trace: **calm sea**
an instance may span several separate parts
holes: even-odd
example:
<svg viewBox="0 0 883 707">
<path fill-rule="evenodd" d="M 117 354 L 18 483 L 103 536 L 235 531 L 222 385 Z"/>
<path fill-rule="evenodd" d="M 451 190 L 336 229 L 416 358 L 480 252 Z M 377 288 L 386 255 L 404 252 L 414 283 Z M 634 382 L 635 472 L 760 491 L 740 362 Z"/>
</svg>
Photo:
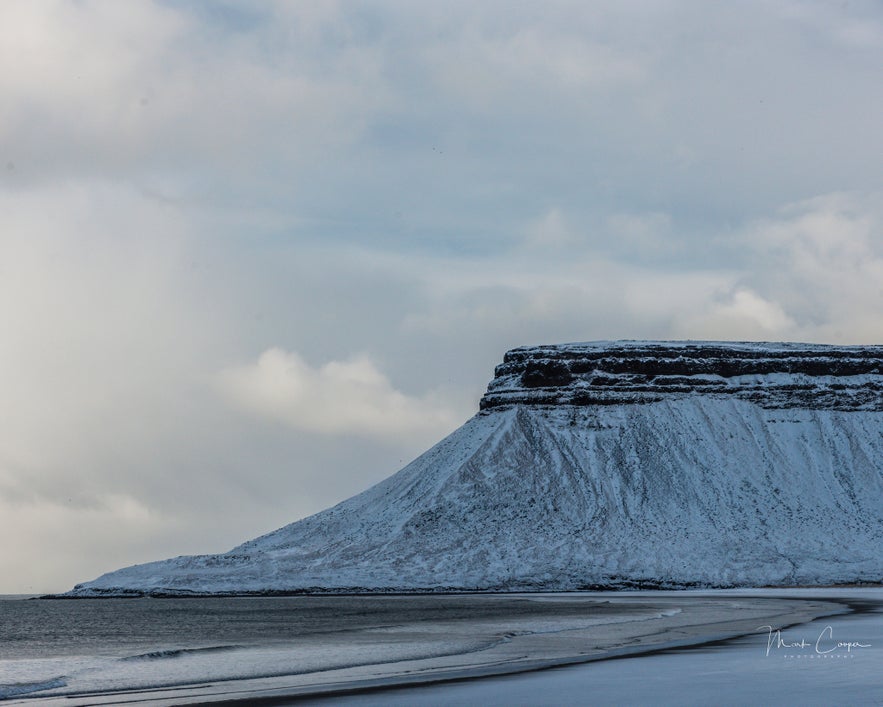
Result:
<svg viewBox="0 0 883 707">
<path fill-rule="evenodd" d="M 374 596 L 245 598 L 26 600 L 19 597 L 0 597 L 0 699 L 170 686 L 205 681 L 294 674 L 319 669 L 459 653 L 484 648 L 490 640 L 470 629 L 479 621 L 567 616 L 586 617 L 587 606 L 537 602 L 512 596 Z M 416 634 L 399 630 L 412 626 L 442 626 L 444 630 Z M 590 611 L 595 614 L 608 610 L 595 604 Z"/>
</svg>

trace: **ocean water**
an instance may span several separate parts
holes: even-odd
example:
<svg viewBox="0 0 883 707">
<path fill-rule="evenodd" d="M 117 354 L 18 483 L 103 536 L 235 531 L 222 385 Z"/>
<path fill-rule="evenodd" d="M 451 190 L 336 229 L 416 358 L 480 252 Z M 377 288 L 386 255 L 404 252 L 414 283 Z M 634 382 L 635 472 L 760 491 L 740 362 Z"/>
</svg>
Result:
<svg viewBox="0 0 883 707">
<path fill-rule="evenodd" d="M 118 691 L 145 691 L 125 698 L 160 705 L 164 688 L 211 684 L 214 696 L 248 695 L 237 680 L 305 674 L 325 670 L 443 656 L 459 656 L 499 644 L 517 633 L 554 632 L 581 625 L 599 627 L 625 619 L 639 622 L 676 614 L 669 602 L 702 598 L 703 593 L 639 592 L 616 595 L 472 595 L 161 599 L 41 600 L 0 597 L 0 702 L 19 704 L 92 704 L 99 692 L 103 704 L 115 704 Z M 864 608 L 862 612 L 824 618 L 783 631 L 787 642 L 809 640 L 806 648 L 787 650 L 775 646 L 770 652 L 764 631 L 719 644 L 503 677 L 310 700 L 311 704 L 420 705 L 488 705 L 653 704 L 688 705 L 761 703 L 883 705 L 883 590 L 755 590 L 722 594 L 722 599 L 752 595 L 833 598 Z M 831 658 L 817 658 L 809 646 L 821 634 L 825 649 L 840 640 L 868 644 L 845 656 L 839 648 Z M 821 633 L 830 625 L 831 635 Z"/>
<path fill-rule="evenodd" d="M 701 646 L 665 650 L 642 655 L 512 675 L 411 688 L 401 688 L 309 700 L 310 707 L 410 707 L 416 704 L 426 707 L 481 705 L 485 707 L 570 707 L 574 705 L 617 706 L 690 707 L 760 705 L 815 707 L 838 705 L 883 707 L 883 589 L 807 590 L 752 590 L 752 594 L 812 596 L 846 599 L 859 609 L 856 613 L 825 617 L 771 634 L 765 627 L 743 637 Z"/>
<path fill-rule="evenodd" d="M 605 621 L 605 614 L 622 615 L 629 607 L 590 603 L 539 602 L 512 596 L 386 596 L 148 599 L 25 600 L 19 597 L 0 597 L 0 700 L 176 686 L 204 682 L 299 674 L 325 669 L 480 651 L 501 638 L 496 626 L 522 625 L 534 628 L 550 622 L 574 620 Z M 646 604 L 634 611 L 649 611 Z"/>
</svg>

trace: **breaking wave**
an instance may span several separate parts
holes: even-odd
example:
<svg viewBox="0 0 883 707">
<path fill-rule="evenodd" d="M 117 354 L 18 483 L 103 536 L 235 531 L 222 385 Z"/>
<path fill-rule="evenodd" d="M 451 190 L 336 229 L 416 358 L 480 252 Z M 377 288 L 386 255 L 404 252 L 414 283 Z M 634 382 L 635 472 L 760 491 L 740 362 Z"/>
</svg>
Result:
<svg viewBox="0 0 883 707">
<path fill-rule="evenodd" d="M 3 700 L 45 690 L 65 687 L 67 683 L 64 677 L 58 677 L 50 680 L 31 682 L 0 684 L 0 700 Z"/>
<path fill-rule="evenodd" d="M 182 657 L 187 655 L 200 654 L 206 654 L 229 651 L 238 649 L 242 647 L 237 645 L 220 645 L 205 647 L 172 649 L 153 651 L 132 656 L 128 656 L 120 659 L 122 661 L 137 661 L 169 659 Z"/>
</svg>

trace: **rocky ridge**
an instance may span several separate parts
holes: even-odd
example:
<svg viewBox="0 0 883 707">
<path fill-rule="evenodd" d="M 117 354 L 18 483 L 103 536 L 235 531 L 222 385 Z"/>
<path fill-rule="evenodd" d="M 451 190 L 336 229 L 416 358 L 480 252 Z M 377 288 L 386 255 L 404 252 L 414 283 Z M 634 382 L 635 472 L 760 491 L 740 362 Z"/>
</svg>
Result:
<svg viewBox="0 0 883 707">
<path fill-rule="evenodd" d="M 804 344 L 618 341 L 516 348 L 506 353 L 480 404 L 481 411 L 516 405 L 599 405 L 649 403 L 697 394 L 715 397 L 732 397 L 757 403 L 765 408 L 801 408 L 843 410 L 883 410 L 883 346 L 833 346 Z"/>
</svg>

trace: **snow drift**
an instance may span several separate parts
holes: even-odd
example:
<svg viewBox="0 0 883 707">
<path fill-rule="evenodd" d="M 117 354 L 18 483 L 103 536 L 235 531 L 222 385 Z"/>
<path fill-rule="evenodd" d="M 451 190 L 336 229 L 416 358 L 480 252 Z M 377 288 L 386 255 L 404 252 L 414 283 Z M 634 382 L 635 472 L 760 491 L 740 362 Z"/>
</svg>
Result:
<svg viewBox="0 0 883 707">
<path fill-rule="evenodd" d="M 121 569 L 76 587 L 68 596 L 324 591 L 565 590 L 588 588 L 831 584 L 883 580 L 883 347 L 703 342 L 596 342 L 514 349 L 506 354 L 474 418 L 393 476 L 334 507 L 217 555 L 188 556 Z"/>
</svg>

